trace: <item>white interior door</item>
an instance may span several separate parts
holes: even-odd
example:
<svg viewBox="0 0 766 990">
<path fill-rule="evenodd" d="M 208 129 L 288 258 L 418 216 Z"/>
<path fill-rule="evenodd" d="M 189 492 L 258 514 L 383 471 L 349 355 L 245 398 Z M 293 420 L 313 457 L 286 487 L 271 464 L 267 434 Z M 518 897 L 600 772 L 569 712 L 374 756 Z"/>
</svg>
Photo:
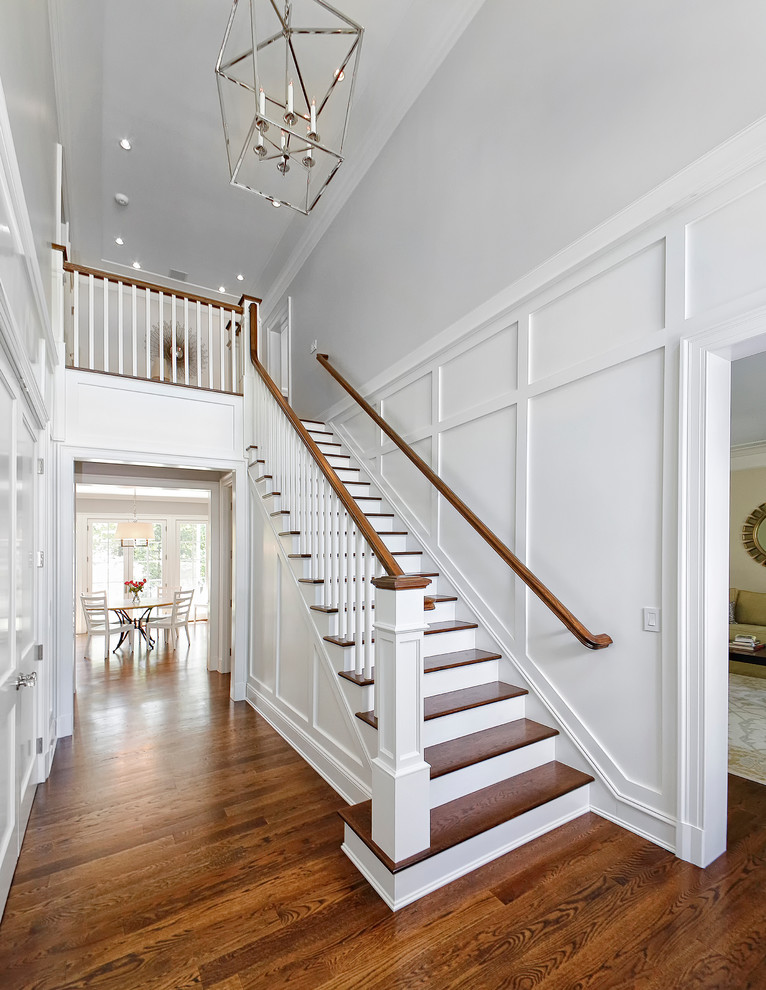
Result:
<svg viewBox="0 0 766 990">
<path fill-rule="evenodd" d="M 280 309 L 266 327 L 266 365 L 269 375 L 277 385 L 284 396 L 289 400 L 291 389 L 291 301 L 289 297 L 285 305 Z"/>
<path fill-rule="evenodd" d="M 35 629 L 35 530 L 36 448 L 35 435 L 22 416 L 20 400 L 5 362 L 0 359 L 0 476 L 5 482 L 0 488 L 0 910 L 5 905 L 36 787 L 36 746 Z"/>
</svg>

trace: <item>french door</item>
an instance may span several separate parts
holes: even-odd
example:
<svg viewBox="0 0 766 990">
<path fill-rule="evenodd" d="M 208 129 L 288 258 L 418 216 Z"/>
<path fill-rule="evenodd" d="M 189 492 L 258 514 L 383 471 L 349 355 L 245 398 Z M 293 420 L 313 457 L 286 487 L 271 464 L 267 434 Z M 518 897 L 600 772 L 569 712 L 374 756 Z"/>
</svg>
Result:
<svg viewBox="0 0 766 990">
<path fill-rule="evenodd" d="M 125 597 L 125 581 L 146 579 L 145 594 L 149 597 L 160 597 L 165 591 L 164 575 L 166 532 L 167 528 L 164 522 L 154 522 L 154 539 L 145 547 L 122 547 L 116 536 L 118 519 L 90 519 L 88 523 L 87 588 L 90 593 L 106 591 L 108 601 L 117 601 Z"/>
<path fill-rule="evenodd" d="M 4 482 L 0 487 L 0 914 L 6 901 L 36 788 L 37 677 L 35 639 L 37 614 L 35 568 L 37 476 L 36 468 L 37 446 L 36 433 L 27 421 L 16 381 L 10 374 L 4 360 L 0 358 L 0 476 Z"/>
</svg>

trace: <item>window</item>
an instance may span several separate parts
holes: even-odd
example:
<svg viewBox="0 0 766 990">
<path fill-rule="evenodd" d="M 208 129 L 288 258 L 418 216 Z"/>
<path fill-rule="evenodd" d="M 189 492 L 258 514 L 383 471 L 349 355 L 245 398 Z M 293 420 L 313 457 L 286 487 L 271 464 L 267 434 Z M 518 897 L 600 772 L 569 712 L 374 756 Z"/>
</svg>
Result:
<svg viewBox="0 0 766 990">
<path fill-rule="evenodd" d="M 144 591 L 148 597 L 156 598 L 161 595 L 163 584 L 163 546 L 162 533 L 163 527 L 161 523 L 154 522 L 154 539 L 146 546 L 138 546 L 132 549 L 132 572 L 126 580 L 139 580 L 146 579 Z"/>
<path fill-rule="evenodd" d="M 125 565 L 123 549 L 115 535 L 117 525 L 117 521 L 91 521 L 89 527 L 90 546 L 89 551 L 89 592 L 107 591 L 107 600 L 116 600 L 124 597 Z"/>
<path fill-rule="evenodd" d="M 207 563 L 207 523 L 202 521 L 179 521 L 177 525 L 180 587 L 185 590 L 194 589 L 196 593 L 192 602 L 196 604 L 208 604 Z"/>
</svg>

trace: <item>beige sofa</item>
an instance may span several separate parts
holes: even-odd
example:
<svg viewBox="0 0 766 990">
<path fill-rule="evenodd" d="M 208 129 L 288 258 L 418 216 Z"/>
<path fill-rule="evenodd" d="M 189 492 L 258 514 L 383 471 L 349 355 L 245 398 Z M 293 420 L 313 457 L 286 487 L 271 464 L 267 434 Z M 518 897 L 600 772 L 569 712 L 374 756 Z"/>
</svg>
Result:
<svg viewBox="0 0 766 990">
<path fill-rule="evenodd" d="M 766 644 L 766 593 L 758 593 L 734 588 L 730 588 L 730 603 L 734 602 L 734 622 L 729 623 L 729 639 L 730 643 L 737 635 L 753 635 L 762 642 Z"/>
</svg>

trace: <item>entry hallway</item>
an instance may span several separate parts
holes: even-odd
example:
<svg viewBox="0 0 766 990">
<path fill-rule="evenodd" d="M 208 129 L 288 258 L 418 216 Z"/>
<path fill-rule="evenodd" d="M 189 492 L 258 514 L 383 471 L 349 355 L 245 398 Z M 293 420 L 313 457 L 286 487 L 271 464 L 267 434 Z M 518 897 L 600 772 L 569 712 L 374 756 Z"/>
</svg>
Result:
<svg viewBox="0 0 766 990">
<path fill-rule="evenodd" d="M 340 799 L 249 706 L 228 701 L 228 678 L 205 671 L 205 623 L 194 631 L 191 650 L 167 651 L 77 661 L 76 735 L 59 743 L 51 778 L 39 790 L 0 933 L 0 987 L 4 990 L 106 990 L 244 990 L 248 988 L 461 988 L 543 990 L 668 988 L 766 989 L 766 786 L 730 777 L 730 851 L 704 872 L 591 814 L 393 915 L 341 853 Z"/>
</svg>

